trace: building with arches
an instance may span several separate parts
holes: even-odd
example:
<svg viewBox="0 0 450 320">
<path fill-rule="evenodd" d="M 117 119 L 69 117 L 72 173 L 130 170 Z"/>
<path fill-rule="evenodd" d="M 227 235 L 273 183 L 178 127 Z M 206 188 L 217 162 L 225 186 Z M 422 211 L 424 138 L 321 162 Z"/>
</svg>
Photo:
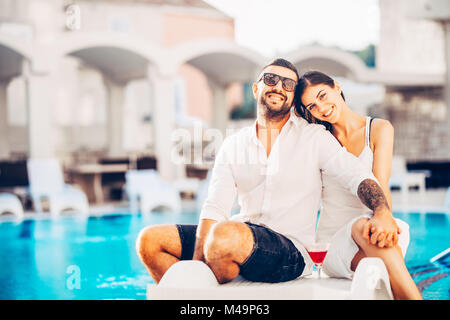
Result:
<svg viewBox="0 0 450 320">
<path fill-rule="evenodd" d="M 253 82 L 260 70 L 271 58 L 239 45 L 234 40 L 234 20 L 201 0 L 178 0 L 172 1 L 150 0 L 16 0 L 0 2 L 0 159 L 59 157 L 68 166 L 81 162 L 97 161 L 102 158 L 134 157 L 147 154 L 157 160 L 157 167 L 164 179 L 171 180 L 183 175 L 173 160 L 174 143 L 173 132 L 181 128 L 190 130 L 200 122 L 202 126 L 218 129 L 223 135 L 230 126 L 229 117 L 231 108 L 242 103 L 242 84 Z M 445 36 L 438 22 L 410 17 L 406 0 L 395 2 L 380 0 L 380 43 L 377 49 L 376 68 L 368 68 L 357 56 L 339 49 L 310 45 L 284 55 L 302 71 L 319 69 L 333 76 L 369 85 L 369 90 L 356 89 L 348 96 L 354 106 L 364 113 L 371 112 L 391 120 L 396 130 L 396 151 L 411 161 L 450 159 L 448 134 L 448 108 L 443 97 L 445 82 Z M 67 9 L 75 2 L 79 10 L 78 24 L 71 25 L 73 12 Z"/>
<path fill-rule="evenodd" d="M 79 30 L 67 27 L 68 15 L 67 8 L 74 1 L 20 0 L 1 4 L 0 53 L 0 109 L 1 119 L 0 158 L 29 157 L 58 157 L 70 164 L 79 155 L 92 153 L 107 157 L 122 157 L 134 153 L 149 153 L 157 158 L 160 175 L 169 180 L 175 179 L 176 173 L 171 156 L 173 145 L 171 134 L 177 127 L 200 121 L 225 132 L 229 109 L 227 102 L 233 94 L 229 87 L 236 83 L 252 81 L 260 67 L 266 62 L 266 58 L 249 49 L 238 46 L 234 41 L 234 20 L 202 1 L 76 1 L 80 13 Z"/>
</svg>

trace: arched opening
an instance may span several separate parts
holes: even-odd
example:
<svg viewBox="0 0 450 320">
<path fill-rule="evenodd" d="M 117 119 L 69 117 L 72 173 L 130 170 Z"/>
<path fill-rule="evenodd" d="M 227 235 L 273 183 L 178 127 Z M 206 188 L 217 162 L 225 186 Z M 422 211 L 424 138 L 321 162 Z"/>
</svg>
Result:
<svg viewBox="0 0 450 320">
<path fill-rule="evenodd" d="M 101 203 L 106 198 L 118 200 L 122 198 L 122 191 L 125 180 L 125 172 L 132 168 L 147 169 L 157 169 L 157 155 L 155 154 L 154 137 L 158 132 L 154 128 L 153 117 L 154 91 L 149 80 L 149 68 L 156 64 L 144 51 L 134 50 L 134 46 L 128 44 L 106 43 L 99 40 L 97 44 L 89 38 L 86 42 L 60 48 L 57 66 L 50 76 L 52 83 L 58 86 L 58 92 L 52 96 L 52 105 L 56 132 L 55 153 L 64 163 L 72 183 L 79 184 L 84 190 L 90 202 Z"/>
<path fill-rule="evenodd" d="M 5 160 L 23 160 L 27 155 L 28 142 L 27 133 L 27 120 L 26 91 L 24 79 L 22 73 L 24 62 L 28 60 L 28 55 L 8 43 L 0 42 L 0 159 Z"/>
<path fill-rule="evenodd" d="M 383 85 L 374 83 L 367 83 L 370 79 L 373 70 L 365 66 L 362 60 L 354 54 L 337 49 L 317 46 L 306 46 L 288 54 L 286 58 L 296 65 L 301 75 L 308 71 L 317 70 L 327 74 L 340 83 L 348 104 L 355 111 L 363 115 L 370 114 L 374 106 L 381 104 L 384 98 L 385 90 Z"/>
<path fill-rule="evenodd" d="M 173 60 L 177 62 L 177 70 L 181 80 L 179 89 L 182 93 L 179 108 L 184 114 L 185 121 L 179 121 L 178 126 L 191 131 L 188 141 L 177 142 L 184 145 L 179 150 L 189 150 L 188 156 L 183 157 L 187 175 L 204 178 L 221 143 L 231 129 L 236 127 L 236 122 L 231 119 L 234 108 L 242 108 L 247 103 L 250 109 L 245 123 L 239 121 L 238 126 L 244 126 L 250 121 L 254 121 L 255 115 L 253 97 L 246 96 L 245 91 L 255 79 L 262 66 L 267 62 L 265 58 L 248 49 L 240 47 L 232 42 L 219 40 L 215 41 L 195 41 L 175 47 Z M 216 130 L 218 134 L 209 134 Z"/>
<path fill-rule="evenodd" d="M 254 82 L 256 77 L 263 65 L 268 62 L 266 58 L 249 49 L 238 46 L 233 41 L 213 40 L 203 41 L 194 41 L 178 46 L 174 52 L 176 54 L 173 59 L 181 69 L 186 65 L 202 74 L 203 81 L 208 84 L 197 90 L 209 91 L 209 97 L 202 108 L 196 108 L 206 111 L 209 116 L 209 123 L 211 127 L 218 128 L 224 132 L 227 127 L 232 107 L 242 107 L 245 98 L 244 87 L 246 84 Z M 194 100 L 188 97 L 194 93 L 187 92 L 188 110 L 194 110 L 191 106 Z M 205 104 L 211 100 L 210 106 Z"/>
</svg>

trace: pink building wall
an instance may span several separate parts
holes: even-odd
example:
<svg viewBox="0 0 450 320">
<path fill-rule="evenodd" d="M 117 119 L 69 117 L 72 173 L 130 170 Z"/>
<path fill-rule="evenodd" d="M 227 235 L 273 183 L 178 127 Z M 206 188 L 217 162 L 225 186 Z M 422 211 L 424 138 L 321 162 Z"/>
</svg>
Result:
<svg viewBox="0 0 450 320">
<path fill-rule="evenodd" d="M 180 67 L 179 72 L 180 76 L 182 76 L 185 81 L 186 89 L 186 103 L 188 115 L 201 118 L 208 123 L 211 123 L 212 117 L 212 98 L 207 79 L 203 73 L 196 68 L 188 64 L 185 64 Z"/>
<path fill-rule="evenodd" d="M 185 42 L 210 38 L 217 38 L 234 39 L 234 19 L 226 17 L 210 17 L 184 14 L 180 13 L 167 12 L 162 16 L 163 28 L 162 41 L 164 46 L 171 47 Z M 212 97 L 207 78 L 201 71 L 189 64 L 185 64 L 180 68 L 179 73 L 185 81 L 186 86 L 187 112 L 188 115 L 198 117 L 210 124 L 212 119 Z M 232 89 L 227 90 L 227 104 L 229 111 L 233 105 L 242 101 L 242 95 L 239 88 L 239 84 L 233 84 Z"/>
<path fill-rule="evenodd" d="M 190 41 L 215 38 L 234 39 L 235 35 L 234 19 L 214 10 L 192 7 L 162 7 L 138 3 L 126 7 L 120 3 L 111 3 L 82 1 L 83 18 L 83 30 L 88 31 L 106 31 L 120 27 L 126 29 L 122 31 L 138 35 L 144 39 L 155 42 L 167 47 L 172 47 Z M 212 116 L 212 97 L 206 76 L 201 71 L 186 63 L 179 69 L 179 74 L 185 80 L 186 88 L 186 95 L 187 115 L 198 117 L 211 124 Z M 239 92 L 239 85 L 234 84 L 235 89 L 227 90 L 227 99 L 229 108 L 243 100 Z M 100 11 L 103 19 L 98 18 Z"/>
<path fill-rule="evenodd" d="M 188 15 L 175 13 L 165 13 L 163 19 L 163 44 L 168 47 L 176 45 L 183 42 L 208 38 L 221 38 L 234 39 L 234 20 L 230 18 L 215 18 Z"/>
</svg>

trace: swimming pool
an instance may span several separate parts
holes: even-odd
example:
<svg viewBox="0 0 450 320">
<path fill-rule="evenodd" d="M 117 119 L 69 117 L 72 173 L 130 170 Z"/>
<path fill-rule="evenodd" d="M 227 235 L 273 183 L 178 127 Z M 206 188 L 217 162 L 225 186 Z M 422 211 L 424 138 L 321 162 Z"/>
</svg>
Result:
<svg viewBox="0 0 450 320">
<path fill-rule="evenodd" d="M 113 214 L 81 220 L 76 217 L 62 217 L 58 220 L 42 219 L 25 220 L 21 223 L 7 222 L 0 223 L 0 299 L 141 299 L 145 299 L 147 284 L 153 281 L 137 257 L 135 250 L 135 240 L 142 227 L 152 224 L 171 223 L 197 223 L 199 214 L 195 212 L 185 212 L 178 214 L 154 212 L 150 215 Z M 439 264 L 430 264 L 429 259 L 450 246 L 450 225 L 449 216 L 444 214 L 433 214 L 399 213 L 394 215 L 409 223 L 411 228 L 411 241 L 406 257 L 407 266 L 421 290 L 425 299 L 450 300 L 450 262 L 444 261 Z"/>
</svg>

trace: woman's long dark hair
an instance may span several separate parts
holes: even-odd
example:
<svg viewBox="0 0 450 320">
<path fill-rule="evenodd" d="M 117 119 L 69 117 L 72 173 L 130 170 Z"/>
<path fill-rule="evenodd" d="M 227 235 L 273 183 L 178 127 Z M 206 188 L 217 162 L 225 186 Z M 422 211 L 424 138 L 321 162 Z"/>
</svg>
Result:
<svg viewBox="0 0 450 320">
<path fill-rule="evenodd" d="M 332 132 L 332 125 L 328 122 L 316 119 L 312 115 L 309 110 L 305 107 L 301 101 L 302 96 L 307 87 L 322 84 L 328 85 L 329 87 L 334 88 L 335 84 L 333 79 L 327 75 L 319 71 L 309 71 L 304 74 L 299 80 L 296 89 L 294 98 L 295 104 L 295 109 L 297 113 L 310 123 L 314 123 L 324 125 L 326 129 Z M 341 96 L 345 102 L 345 96 L 341 90 Z"/>
</svg>

